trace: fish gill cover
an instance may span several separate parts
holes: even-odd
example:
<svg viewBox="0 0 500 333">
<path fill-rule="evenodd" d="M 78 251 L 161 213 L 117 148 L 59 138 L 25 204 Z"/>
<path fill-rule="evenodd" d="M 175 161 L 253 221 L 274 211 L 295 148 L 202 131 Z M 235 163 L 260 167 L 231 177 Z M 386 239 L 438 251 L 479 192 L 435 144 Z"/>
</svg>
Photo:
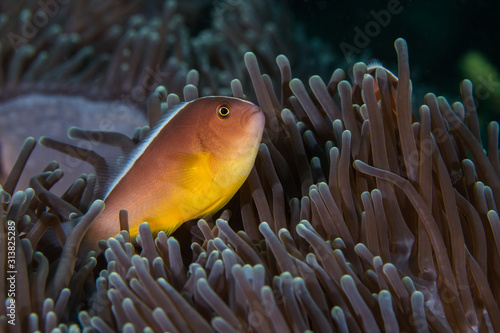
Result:
<svg viewBox="0 0 500 333">
<path fill-rule="evenodd" d="M 0 6 L 0 131 L 3 180 L 0 195 L 3 222 L 0 231 L 0 332 L 163 332 L 382 331 L 499 331 L 500 325 L 498 263 L 500 259 L 500 163 L 498 149 L 499 123 L 491 122 L 482 140 L 477 105 L 487 106 L 485 91 L 495 96 L 495 67 L 484 55 L 470 54 L 460 64 L 485 71 L 456 87 L 461 102 L 449 103 L 446 98 L 423 92 L 433 82 L 413 82 L 407 43 L 402 38 L 382 47 L 393 52 L 394 70 L 353 61 L 317 39 L 309 39 L 283 2 L 266 0 L 168 1 L 163 3 L 132 1 L 56 1 L 4 1 Z M 164 232 L 152 233 L 148 223 L 140 224 L 136 247 L 130 241 L 126 210 L 112 221 L 124 231 L 100 243 L 106 260 L 97 260 L 92 252 L 77 263 L 78 246 L 85 232 L 105 206 L 93 196 L 99 180 L 81 161 L 94 165 L 101 175 L 108 164 L 106 145 L 116 146 L 119 154 L 137 146 L 165 111 L 181 102 L 209 95 L 228 95 L 257 102 L 266 116 L 266 126 L 254 169 L 233 200 L 213 218 L 187 223 L 170 238 Z M 378 37 L 368 26 L 383 27 L 373 14 L 388 13 L 395 23 L 409 3 L 390 0 L 386 6 L 364 8 L 368 19 L 355 26 L 353 39 L 342 46 L 356 58 L 369 54 Z M 44 140 L 46 145 L 64 152 L 55 163 L 49 149 L 37 145 L 34 137 L 63 135 L 72 126 L 68 136 L 79 141 Z M 356 45 L 356 38 L 366 38 L 371 40 L 364 46 Z M 69 234 L 62 226 L 78 220 Z M 64 189 L 53 188 L 66 180 Z"/>
</svg>

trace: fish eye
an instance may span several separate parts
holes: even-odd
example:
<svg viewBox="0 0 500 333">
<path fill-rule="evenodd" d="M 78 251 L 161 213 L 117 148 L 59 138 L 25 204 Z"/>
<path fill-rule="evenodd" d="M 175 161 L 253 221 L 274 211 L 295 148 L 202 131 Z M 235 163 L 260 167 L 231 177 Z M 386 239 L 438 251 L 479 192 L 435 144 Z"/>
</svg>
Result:
<svg viewBox="0 0 500 333">
<path fill-rule="evenodd" d="M 229 116 L 230 112 L 230 111 L 229 107 L 225 105 L 222 105 L 218 107 L 218 113 L 219 117 L 223 118 L 227 118 Z"/>
</svg>

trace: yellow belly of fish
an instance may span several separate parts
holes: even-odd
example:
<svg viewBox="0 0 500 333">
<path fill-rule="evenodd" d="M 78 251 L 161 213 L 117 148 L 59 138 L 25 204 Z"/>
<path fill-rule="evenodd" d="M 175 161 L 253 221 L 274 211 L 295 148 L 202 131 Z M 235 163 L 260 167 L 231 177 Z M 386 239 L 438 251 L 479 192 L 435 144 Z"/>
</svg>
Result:
<svg viewBox="0 0 500 333">
<path fill-rule="evenodd" d="M 200 218 L 212 215 L 224 206 L 234 195 L 244 182 L 252 166 L 255 157 L 249 156 L 234 162 L 208 166 L 210 155 L 203 153 L 197 156 L 194 165 L 191 160 L 189 166 L 185 169 L 186 173 L 177 179 L 178 183 L 173 191 L 161 195 L 161 192 L 152 197 L 147 209 L 144 206 L 135 211 L 140 214 L 131 214 L 134 220 L 129 220 L 131 238 L 137 236 L 139 223 L 148 222 L 153 233 L 163 231 L 170 234 L 174 231 L 183 223 L 191 219 Z"/>
<path fill-rule="evenodd" d="M 132 237 L 136 236 L 138 232 L 138 225 L 143 222 L 148 222 L 152 231 L 155 233 L 160 231 L 164 231 L 169 235 L 179 227 L 184 222 L 195 218 L 199 218 L 211 215 L 224 206 L 233 196 L 235 191 L 222 190 L 217 186 L 213 186 L 204 189 L 204 191 L 198 195 L 193 195 L 187 200 L 180 202 L 173 206 L 170 202 L 165 202 L 155 207 L 155 209 L 151 210 L 142 218 L 129 229 Z"/>
</svg>

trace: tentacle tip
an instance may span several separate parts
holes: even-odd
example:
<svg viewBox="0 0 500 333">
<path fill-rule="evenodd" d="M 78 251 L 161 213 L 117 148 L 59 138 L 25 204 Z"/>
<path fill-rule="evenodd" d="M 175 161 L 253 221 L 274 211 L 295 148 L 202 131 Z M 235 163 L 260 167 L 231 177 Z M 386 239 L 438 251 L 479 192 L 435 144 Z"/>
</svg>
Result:
<svg viewBox="0 0 500 333">
<path fill-rule="evenodd" d="M 279 54 L 276 58 L 276 62 L 278 65 L 279 66 L 280 64 L 285 65 L 289 65 L 289 61 L 287 57 L 283 54 Z"/>
<path fill-rule="evenodd" d="M 73 139 L 78 139 L 78 134 L 82 132 L 84 130 L 76 126 L 72 126 L 68 129 L 67 134 L 68 138 Z"/>
<path fill-rule="evenodd" d="M 150 233 L 151 231 L 150 226 L 148 222 L 144 222 L 139 225 L 139 231 L 141 234 L 141 230 L 143 232 L 148 232 Z"/>
<path fill-rule="evenodd" d="M 49 143 L 51 139 L 49 137 L 45 136 L 41 136 L 38 141 L 40 145 L 43 145 L 41 146 L 47 147 L 47 146 Z"/>
<path fill-rule="evenodd" d="M 155 88 L 155 92 L 159 94 L 160 99 L 162 99 L 166 97 L 167 95 L 167 90 L 165 86 L 161 85 Z"/>
<path fill-rule="evenodd" d="M 396 49 L 399 50 L 401 48 L 407 48 L 407 43 L 405 39 L 400 37 L 401 38 L 397 38 L 394 43 Z"/>
<path fill-rule="evenodd" d="M 353 167 L 357 170 L 358 170 L 359 172 L 360 166 L 361 168 L 364 163 L 360 160 L 355 160 L 353 163 Z"/>
<path fill-rule="evenodd" d="M 91 212 L 94 214 L 99 214 L 104 210 L 105 204 L 103 200 L 97 199 L 91 205 L 89 209 L 89 213 Z"/>
<path fill-rule="evenodd" d="M 343 80 L 338 83 L 338 87 L 339 91 L 342 89 L 352 89 L 351 85 L 347 80 Z"/>
<path fill-rule="evenodd" d="M 258 227 L 259 231 L 263 232 L 261 231 L 264 229 L 268 229 L 269 227 L 268 223 L 267 222 L 263 222 L 261 223 L 260 223 Z"/>
<path fill-rule="evenodd" d="M 244 54 L 244 60 L 246 64 L 249 61 L 256 61 L 256 57 L 254 53 L 249 51 Z"/>
<path fill-rule="evenodd" d="M 33 137 L 30 136 L 26 138 L 24 142 L 25 146 L 27 144 L 32 145 L 36 144 L 36 139 Z"/>
</svg>

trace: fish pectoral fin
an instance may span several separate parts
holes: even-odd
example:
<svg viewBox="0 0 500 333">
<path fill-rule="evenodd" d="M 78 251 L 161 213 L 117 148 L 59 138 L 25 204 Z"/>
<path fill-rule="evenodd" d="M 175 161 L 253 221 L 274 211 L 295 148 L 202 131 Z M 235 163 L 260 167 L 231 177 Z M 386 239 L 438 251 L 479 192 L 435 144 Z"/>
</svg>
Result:
<svg viewBox="0 0 500 333">
<path fill-rule="evenodd" d="M 216 174 L 212 171 L 211 160 L 211 154 L 208 152 L 201 152 L 199 153 L 179 156 L 179 167 L 177 171 L 176 179 L 179 185 L 184 188 L 192 191 L 196 191 L 207 188 L 213 180 Z"/>
</svg>

